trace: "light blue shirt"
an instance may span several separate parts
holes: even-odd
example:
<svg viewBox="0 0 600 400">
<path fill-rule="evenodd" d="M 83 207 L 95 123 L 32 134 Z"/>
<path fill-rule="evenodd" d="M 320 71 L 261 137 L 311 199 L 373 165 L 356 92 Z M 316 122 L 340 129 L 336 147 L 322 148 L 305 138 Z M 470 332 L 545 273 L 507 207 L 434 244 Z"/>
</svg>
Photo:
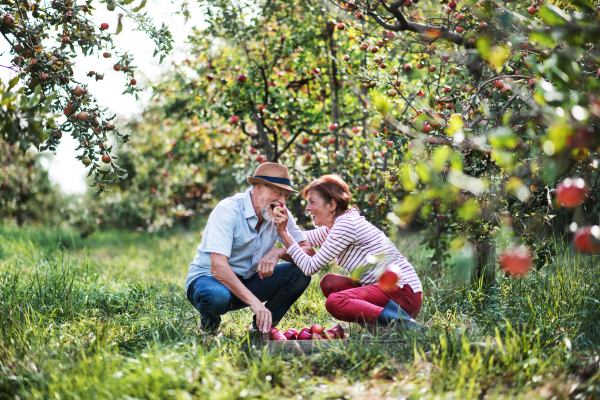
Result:
<svg viewBox="0 0 600 400">
<path fill-rule="evenodd" d="M 259 233 L 255 230 L 258 220 L 251 198 L 250 188 L 247 191 L 222 200 L 211 213 L 204 231 L 201 242 L 197 249 L 197 253 L 190 265 L 185 285 L 186 291 L 193 280 L 201 276 L 212 276 L 210 269 L 211 265 L 210 254 L 215 253 L 229 257 L 228 261 L 234 273 L 247 279 L 256 273 L 259 260 L 274 247 L 276 240 L 282 242 L 277 232 L 273 221 L 263 221 Z M 297 225 L 288 209 L 288 221 L 287 230 L 297 243 L 308 239 Z"/>
</svg>

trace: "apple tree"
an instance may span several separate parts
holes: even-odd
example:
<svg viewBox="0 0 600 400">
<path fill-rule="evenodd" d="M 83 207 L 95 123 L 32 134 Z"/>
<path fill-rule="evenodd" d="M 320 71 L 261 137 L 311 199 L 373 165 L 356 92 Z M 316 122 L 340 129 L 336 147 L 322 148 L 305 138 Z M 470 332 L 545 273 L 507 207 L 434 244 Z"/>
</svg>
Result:
<svg viewBox="0 0 600 400">
<path fill-rule="evenodd" d="M 129 138 L 118 131 L 112 122 L 114 116 L 107 115 L 105 110 L 88 90 L 86 83 L 77 81 L 73 76 L 73 67 L 77 57 L 101 57 L 114 60 L 114 69 L 123 72 L 124 93 L 136 94 L 140 89 L 135 79 L 136 68 L 131 54 L 120 52 L 113 42 L 113 34 L 109 32 L 109 24 L 97 20 L 94 16 L 96 10 L 91 0 L 77 2 L 69 0 L 43 1 L 29 1 L 5 0 L 0 3 L 1 35 L 13 57 L 11 69 L 18 74 L 10 83 L 0 85 L 2 104 L 0 111 L 0 133 L 3 141 L 24 151 L 33 145 L 41 151 L 47 150 L 54 151 L 59 144 L 64 134 L 70 134 L 78 141 L 81 154 L 77 156 L 90 171 L 99 192 L 105 191 L 106 185 L 127 176 L 126 171 L 116 164 L 112 146 L 106 144 L 109 136 L 113 136 L 117 147 L 124 144 Z M 131 7 L 132 0 L 114 1 L 100 2 L 110 10 L 118 8 L 126 15 L 134 20 L 140 30 L 145 31 L 156 43 L 156 54 L 163 58 L 172 48 L 171 34 L 164 25 L 161 29 L 156 29 L 147 15 L 139 12 L 145 4 L 145 0 L 137 7 Z M 88 72 L 89 79 L 102 80 L 105 74 L 102 70 Z M 119 19 L 118 34 L 122 27 Z"/>
</svg>

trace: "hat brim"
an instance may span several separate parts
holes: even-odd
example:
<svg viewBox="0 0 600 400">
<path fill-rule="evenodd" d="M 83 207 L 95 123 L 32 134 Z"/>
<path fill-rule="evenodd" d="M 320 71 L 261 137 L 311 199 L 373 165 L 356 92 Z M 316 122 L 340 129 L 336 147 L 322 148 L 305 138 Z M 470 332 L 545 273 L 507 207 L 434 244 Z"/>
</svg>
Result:
<svg viewBox="0 0 600 400">
<path fill-rule="evenodd" d="M 270 182 L 264 179 L 253 177 L 248 177 L 247 180 L 249 184 L 255 184 L 260 183 L 285 189 L 297 194 L 299 192 L 288 185 Z"/>
</svg>

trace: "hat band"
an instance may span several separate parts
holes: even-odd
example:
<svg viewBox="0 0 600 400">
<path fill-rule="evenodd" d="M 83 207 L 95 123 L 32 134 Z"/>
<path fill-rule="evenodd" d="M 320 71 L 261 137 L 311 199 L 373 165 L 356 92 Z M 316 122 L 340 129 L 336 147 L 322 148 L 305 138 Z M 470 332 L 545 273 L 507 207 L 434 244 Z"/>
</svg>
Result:
<svg viewBox="0 0 600 400">
<path fill-rule="evenodd" d="M 284 184 L 289 186 L 291 187 L 292 186 L 291 181 L 290 179 L 284 178 L 271 177 L 269 176 L 256 175 L 254 178 L 259 178 L 268 181 L 272 183 Z"/>
</svg>

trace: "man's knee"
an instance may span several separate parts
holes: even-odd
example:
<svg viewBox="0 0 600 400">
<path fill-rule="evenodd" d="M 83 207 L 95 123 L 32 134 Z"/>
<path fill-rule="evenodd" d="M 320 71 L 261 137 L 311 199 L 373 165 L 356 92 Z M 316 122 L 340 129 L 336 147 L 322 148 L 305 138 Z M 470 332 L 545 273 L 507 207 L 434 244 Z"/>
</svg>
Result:
<svg viewBox="0 0 600 400">
<path fill-rule="evenodd" d="M 203 292 L 198 300 L 199 306 L 198 308 L 200 312 L 204 314 L 219 315 L 225 314 L 228 310 L 231 299 L 231 293 L 226 287 L 221 285 L 222 286 L 214 286 Z"/>
<path fill-rule="evenodd" d="M 328 273 L 321 279 L 320 283 L 320 287 L 325 297 L 328 298 L 329 296 L 332 292 L 333 291 L 331 286 L 334 282 L 335 276 L 337 275 L 329 273 Z"/>
<path fill-rule="evenodd" d="M 287 262 L 289 263 L 280 264 L 285 270 L 285 277 L 291 280 L 293 287 L 301 293 L 310 285 L 311 281 L 311 276 L 305 275 L 303 271 L 299 267 L 293 263 Z"/>
</svg>

